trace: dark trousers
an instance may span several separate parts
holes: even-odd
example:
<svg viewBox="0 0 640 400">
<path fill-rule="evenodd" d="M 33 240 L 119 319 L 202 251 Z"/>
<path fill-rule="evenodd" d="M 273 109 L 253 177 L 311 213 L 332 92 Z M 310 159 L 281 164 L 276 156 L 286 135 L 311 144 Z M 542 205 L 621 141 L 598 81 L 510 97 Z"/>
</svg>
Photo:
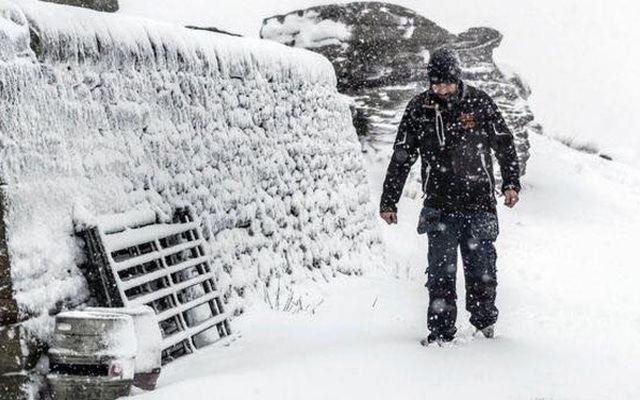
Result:
<svg viewBox="0 0 640 400">
<path fill-rule="evenodd" d="M 482 329 L 497 322 L 498 310 L 495 305 L 497 280 L 496 279 L 496 262 L 497 256 L 494 244 L 498 234 L 498 223 L 496 214 L 485 212 L 443 213 L 432 209 L 427 212 L 428 217 L 426 221 L 421 221 L 426 227 L 429 248 L 428 252 L 427 285 L 429 292 L 428 329 L 437 336 L 451 339 L 457 331 L 455 326 L 457 314 L 456 299 L 456 281 L 458 246 L 462 257 L 466 290 L 466 308 L 471 314 L 470 323 L 478 329 Z"/>
</svg>

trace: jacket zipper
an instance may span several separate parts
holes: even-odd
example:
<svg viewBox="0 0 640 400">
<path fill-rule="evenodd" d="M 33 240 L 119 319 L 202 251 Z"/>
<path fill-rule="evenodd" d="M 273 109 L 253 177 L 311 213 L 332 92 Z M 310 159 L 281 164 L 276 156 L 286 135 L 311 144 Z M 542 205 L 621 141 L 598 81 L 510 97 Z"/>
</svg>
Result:
<svg viewBox="0 0 640 400">
<path fill-rule="evenodd" d="M 443 118 L 438 104 L 435 105 L 436 120 L 435 122 L 436 134 L 440 147 L 444 148 L 446 144 L 445 128 Z"/>
<path fill-rule="evenodd" d="M 481 161 L 483 169 L 487 176 L 489 180 L 489 183 L 490 193 L 493 194 L 494 186 L 493 182 L 492 177 L 488 169 L 487 164 L 485 158 L 483 154 L 480 154 Z"/>
<path fill-rule="evenodd" d="M 427 192 L 427 185 L 430 177 L 430 173 L 431 167 L 429 163 L 427 163 L 427 168 L 425 181 L 423 185 L 423 194 L 424 192 L 423 198 L 426 196 Z"/>
</svg>

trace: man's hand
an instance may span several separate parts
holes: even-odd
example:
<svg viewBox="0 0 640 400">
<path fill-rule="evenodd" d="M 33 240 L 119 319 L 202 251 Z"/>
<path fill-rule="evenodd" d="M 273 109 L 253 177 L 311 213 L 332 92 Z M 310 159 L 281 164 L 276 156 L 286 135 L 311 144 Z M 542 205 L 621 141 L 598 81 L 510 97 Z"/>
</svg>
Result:
<svg viewBox="0 0 640 400">
<path fill-rule="evenodd" d="M 504 205 L 505 205 L 510 208 L 513 208 L 519 200 L 519 197 L 518 192 L 512 189 L 509 189 L 504 192 L 505 201 L 504 199 Z"/>
<path fill-rule="evenodd" d="M 383 212 L 379 214 L 385 222 L 390 225 L 393 224 L 397 224 L 397 213 L 395 212 Z"/>
</svg>

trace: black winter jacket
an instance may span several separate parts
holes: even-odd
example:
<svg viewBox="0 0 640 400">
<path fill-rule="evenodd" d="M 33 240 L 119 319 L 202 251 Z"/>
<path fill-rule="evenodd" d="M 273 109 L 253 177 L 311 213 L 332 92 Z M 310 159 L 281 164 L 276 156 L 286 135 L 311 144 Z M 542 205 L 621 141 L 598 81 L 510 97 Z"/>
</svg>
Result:
<svg viewBox="0 0 640 400">
<path fill-rule="evenodd" d="M 446 212 L 467 211 L 486 211 L 495 213 L 496 205 L 491 149 L 493 149 L 499 164 L 503 181 L 502 191 L 509 189 L 520 190 L 518 161 L 511 132 L 493 100 L 483 91 L 462 82 L 456 99 L 445 101 L 429 91 L 417 95 L 409 102 L 400 124 L 394 146 L 394 152 L 387 170 L 379 212 L 397 211 L 397 205 L 411 167 L 420 155 L 422 162 L 421 174 L 426 205 Z"/>
</svg>

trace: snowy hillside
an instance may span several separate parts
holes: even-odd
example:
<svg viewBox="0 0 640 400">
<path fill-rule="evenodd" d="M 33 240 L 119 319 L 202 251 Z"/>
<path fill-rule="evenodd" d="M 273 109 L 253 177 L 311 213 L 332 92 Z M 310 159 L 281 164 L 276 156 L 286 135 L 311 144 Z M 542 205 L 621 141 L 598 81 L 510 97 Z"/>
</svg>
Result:
<svg viewBox="0 0 640 400">
<path fill-rule="evenodd" d="M 313 315 L 280 313 L 258 308 L 235 322 L 243 337 L 230 347 L 207 350 L 186 363 L 178 362 L 165 371 L 158 391 L 134 397 L 141 399 L 205 398 L 201 393 L 214 393 L 224 399 L 408 399 L 586 399 L 638 399 L 640 392 L 636 379 L 640 371 L 640 292 L 636 289 L 640 275 L 635 260 L 635 245 L 640 233 L 640 173 L 628 167 L 573 151 L 544 137 L 534 136 L 530 173 L 525 177 L 521 203 L 513 211 L 500 206 L 501 234 L 498 240 L 498 305 L 502 312 L 495 341 L 472 337 L 466 313 L 459 314 L 462 342 L 452 348 L 423 348 L 417 343 L 426 333 L 427 292 L 423 286 L 426 263 L 426 239 L 414 235 L 419 203 L 405 197 L 400 205 L 400 224 L 391 228 L 381 225 L 386 241 L 407 264 L 407 277 L 399 279 L 377 274 L 355 279 L 347 278 L 307 290 L 326 299 Z M 373 158 L 369 160 L 374 197 L 379 194 L 384 164 Z"/>
</svg>

